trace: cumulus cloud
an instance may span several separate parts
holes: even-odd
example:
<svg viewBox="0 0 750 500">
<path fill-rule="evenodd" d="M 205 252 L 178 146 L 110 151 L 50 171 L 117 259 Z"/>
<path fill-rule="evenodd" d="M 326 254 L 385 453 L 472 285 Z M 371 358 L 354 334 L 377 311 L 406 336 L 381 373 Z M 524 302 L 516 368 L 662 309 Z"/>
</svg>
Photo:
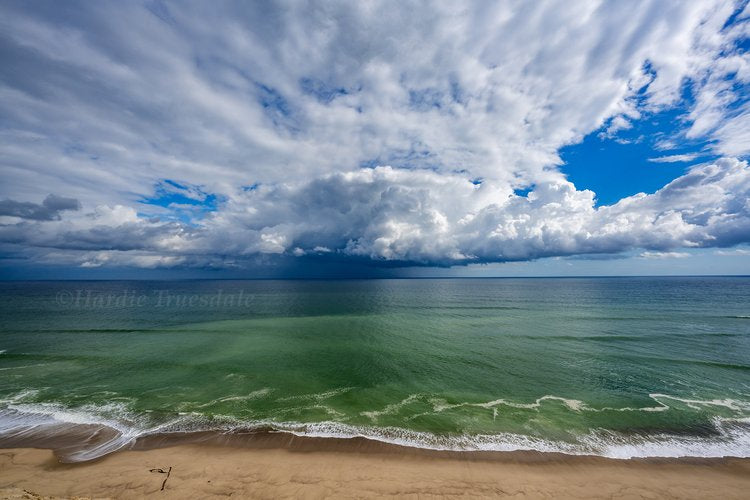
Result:
<svg viewBox="0 0 750 500">
<path fill-rule="evenodd" d="M 239 194 L 197 228 L 175 222 L 140 218 L 128 207 L 101 207 L 79 220 L 30 230 L 13 226 L 0 227 L 0 241 L 80 251 L 83 265 L 96 266 L 112 263 L 152 266 L 216 262 L 215 255 L 222 255 L 227 265 L 256 254 L 292 255 L 329 254 L 391 263 L 440 265 L 523 260 L 562 255 L 611 254 L 639 248 L 649 249 L 640 255 L 645 258 L 679 257 L 673 248 L 729 246 L 750 240 L 750 167 L 743 161 L 727 159 L 696 166 L 654 194 L 637 194 L 613 205 L 596 208 L 592 191 L 579 191 L 568 181 L 540 184 L 525 196 L 470 182 L 461 176 L 379 167 L 254 189 Z"/>
<path fill-rule="evenodd" d="M 0 224 L 3 251 L 91 266 L 231 266 L 257 255 L 311 256 L 324 255 L 383 263 L 450 264 L 531 259 L 553 255 L 610 254 L 636 248 L 665 253 L 681 247 L 727 246 L 748 240 L 748 164 L 728 158 L 694 168 L 656 193 L 635 195 L 610 206 L 596 207 L 594 192 L 576 187 L 560 171 L 559 149 L 601 128 L 612 137 L 648 113 L 669 108 L 681 100 L 686 81 L 696 97 L 685 123 L 687 137 L 708 139 L 717 154 L 742 157 L 750 151 L 742 86 L 747 80 L 747 56 L 735 47 L 746 31 L 733 2 L 656 2 L 478 2 L 467 5 L 436 3 L 252 3 L 86 2 L 64 8 L 55 4 L 5 3 L 0 8 L 3 60 L 0 70 L 0 167 L 6 199 L 0 211 L 23 219 Z M 51 188 L 82 203 L 83 210 L 35 203 Z"/>
<path fill-rule="evenodd" d="M 746 162 L 723 160 L 715 163 L 698 166 L 652 195 L 641 194 L 621 200 L 616 205 L 594 208 L 594 192 L 577 190 L 570 182 L 551 182 L 539 185 L 525 197 L 482 185 L 477 186 L 460 177 L 423 172 L 416 178 L 413 173 L 386 167 L 349 174 L 339 174 L 309 182 L 252 192 L 239 206 L 253 206 L 252 213 L 228 210 L 214 221 L 218 225 L 244 229 L 253 233 L 254 251 L 283 251 L 289 247 L 306 249 L 321 245 L 354 255 L 362 255 L 374 259 L 435 262 L 446 261 L 503 261 L 582 253 L 612 253 L 639 247 L 662 250 L 678 247 L 727 246 L 747 240 L 750 235 L 750 214 L 748 202 L 750 191 L 750 171 Z M 239 241 L 248 242 L 247 234 Z M 265 246 L 272 241 L 277 247 Z"/>
</svg>

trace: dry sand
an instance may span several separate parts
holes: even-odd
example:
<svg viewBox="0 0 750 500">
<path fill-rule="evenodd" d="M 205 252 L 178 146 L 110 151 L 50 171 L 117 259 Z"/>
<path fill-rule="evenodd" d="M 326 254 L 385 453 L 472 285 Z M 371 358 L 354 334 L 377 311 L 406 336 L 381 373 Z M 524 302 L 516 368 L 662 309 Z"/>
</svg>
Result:
<svg viewBox="0 0 750 500">
<path fill-rule="evenodd" d="M 89 497 L 94 498 L 201 498 L 233 496 L 243 498 L 405 497 L 410 498 L 457 497 L 578 498 L 750 498 L 750 459 L 683 460 L 613 460 L 594 457 L 571 457 L 533 453 L 461 453 L 416 451 L 397 447 L 364 445 L 355 443 L 326 445 L 322 448 L 308 442 L 301 446 L 271 447 L 247 447 L 189 444 L 147 450 L 118 452 L 92 463 L 61 464 L 51 450 L 24 448 L 0 450 L 0 497 L 7 498 Z M 160 490 L 166 475 L 149 469 L 172 469 L 164 489 Z"/>
</svg>

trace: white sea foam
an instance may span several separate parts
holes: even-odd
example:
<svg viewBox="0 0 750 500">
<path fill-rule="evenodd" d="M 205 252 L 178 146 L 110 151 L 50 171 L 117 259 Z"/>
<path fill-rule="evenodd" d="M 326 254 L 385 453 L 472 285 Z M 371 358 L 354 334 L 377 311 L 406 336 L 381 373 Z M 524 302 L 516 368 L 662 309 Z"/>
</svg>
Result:
<svg viewBox="0 0 750 500">
<path fill-rule="evenodd" d="M 299 413 L 303 411 L 310 410 L 321 410 L 327 414 L 333 417 L 340 418 L 344 418 L 347 416 L 345 414 L 333 408 L 320 404 L 311 404 L 313 405 L 302 406 L 287 408 L 278 409 L 274 412 L 279 416 L 291 413 Z"/>
<path fill-rule="evenodd" d="M 263 397 L 269 394 L 273 390 L 270 388 L 263 388 L 252 392 L 246 395 L 240 396 L 235 396 L 225 397 L 218 400 L 222 402 L 231 401 L 241 401 L 258 399 Z"/>
<path fill-rule="evenodd" d="M 117 419 L 108 419 L 101 415 L 104 411 L 113 409 L 111 404 L 108 408 L 98 408 L 96 414 L 85 408 L 74 410 L 69 410 L 59 405 L 48 403 L 18 403 L 8 405 L 6 409 L 0 412 L 0 437 L 9 437 L 46 435 L 63 426 L 78 425 L 92 425 L 108 427 L 116 431 L 113 438 L 99 442 L 80 450 L 73 452 L 69 458 L 72 461 L 83 461 L 96 458 L 120 449 L 135 440 L 139 433 L 136 428 Z"/>
<path fill-rule="evenodd" d="M 22 365 L 7 367 L 0 368 L 0 371 L 10 371 L 20 369 L 30 368 L 39 366 L 43 366 L 46 364 L 44 363 L 35 363 L 37 364 L 23 365 Z"/>
<path fill-rule="evenodd" d="M 41 391 L 37 389 L 27 389 L 15 394 L 5 400 L 2 400 L 3 403 L 14 403 L 12 402 L 18 403 L 26 401 L 37 396 Z"/>
<path fill-rule="evenodd" d="M 574 411 L 580 411 L 588 408 L 585 403 L 579 400 L 565 398 L 563 397 L 551 395 L 546 395 L 537 399 L 531 403 L 522 403 L 514 402 L 504 399 L 499 399 L 484 403 L 463 403 L 455 406 L 473 406 L 485 408 L 493 408 L 500 405 L 522 409 L 539 409 L 544 401 L 554 401 L 561 402 L 570 409 Z"/>
<path fill-rule="evenodd" d="M 219 403 L 234 401 L 249 401 L 259 399 L 264 397 L 271 393 L 274 389 L 266 387 L 249 393 L 245 395 L 240 395 L 228 396 L 220 398 L 201 404 L 194 406 L 197 408 L 203 408 L 213 406 Z M 186 402 L 186 405 L 195 403 Z"/>
<path fill-rule="evenodd" d="M 669 410 L 671 406 L 659 400 L 660 398 L 673 400 L 684 403 L 694 409 L 699 409 L 699 406 L 722 406 L 735 411 L 750 411 L 750 404 L 731 399 L 717 400 L 688 400 L 661 394 L 650 394 L 649 397 L 655 401 L 658 406 L 635 407 L 592 407 L 582 401 L 553 395 L 545 395 L 531 402 L 525 403 L 501 398 L 485 402 L 468 402 L 450 403 L 443 399 L 423 394 L 413 394 L 398 402 L 390 404 L 379 410 L 364 411 L 359 413 L 375 422 L 382 416 L 398 413 L 401 409 L 413 403 L 422 402 L 432 405 L 432 410 L 411 415 L 405 418 L 411 420 L 427 415 L 465 407 L 474 407 L 492 410 L 493 420 L 498 416 L 498 408 L 503 406 L 511 408 L 534 410 L 538 410 L 546 403 L 560 403 L 573 412 L 606 412 L 610 411 L 621 412 L 660 412 Z"/>
<path fill-rule="evenodd" d="M 701 409 L 702 406 L 720 406 L 735 411 L 750 411 L 750 403 L 727 398 L 719 400 L 706 400 L 688 399 L 662 394 L 651 394 L 648 396 L 660 403 L 659 399 L 667 399 L 681 402 L 694 409 Z"/>
<path fill-rule="evenodd" d="M 358 426 L 335 420 L 312 423 L 272 420 L 240 420 L 231 416 L 207 416 L 194 411 L 182 412 L 165 421 L 156 422 L 149 412 L 133 413 L 126 402 L 120 401 L 104 405 L 89 405 L 71 409 L 58 404 L 29 402 L 37 393 L 33 391 L 25 391 L 16 395 L 0 409 L 0 437 L 43 435 L 57 425 L 89 425 L 106 426 L 114 431 L 114 437 L 71 453 L 66 458 L 72 461 L 90 460 L 133 445 L 139 437 L 160 434 L 206 431 L 226 432 L 269 429 L 301 436 L 324 438 L 363 438 L 397 445 L 438 450 L 469 451 L 510 451 L 525 450 L 582 455 L 595 455 L 622 459 L 640 457 L 750 457 L 750 417 L 740 415 L 736 418 L 715 417 L 712 421 L 715 432 L 708 436 L 690 436 L 659 433 L 633 435 L 604 430 L 595 430 L 567 441 L 555 441 L 533 436 L 503 432 L 490 434 L 435 434 L 401 428 L 370 425 Z M 562 404 L 573 411 L 605 411 L 601 408 L 590 408 L 582 402 L 553 396 L 545 396 L 531 403 L 518 403 L 499 400 L 482 403 L 441 404 L 441 400 L 415 394 L 371 414 L 376 418 L 417 401 L 431 402 L 439 412 L 457 406 L 473 406 L 491 409 L 496 417 L 498 407 L 505 406 L 536 409 L 545 402 Z M 739 412 L 747 410 L 747 403 L 731 400 L 693 400 L 661 394 L 650 395 L 661 406 L 641 408 L 614 408 L 625 411 L 659 411 L 672 400 L 693 407 L 719 406 Z M 291 412 L 308 409 L 327 409 L 331 418 L 343 420 L 344 415 L 315 401 L 323 395 L 318 393 L 310 405 L 287 409 Z"/>
<path fill-rule="evenodd" d="M 554 452 L 575 455 L 595 455 L 621 459 L 645 457 L 750 457 L 750 426 L 742 425 L 736 421 L 715 419 L 718 436 L 708 438 L 693 436 L 688 437 L 659 434 L 644 436 L 632 436 L 606 431 L 593 431 L 579 438 L 574 442 L 553 441 L 535 437 L 511 433 L 504 433 L 477 435 L 438 435 L 391 427 L 357 427 L 335 422 L 325 422 L 312 424 L 276 423 L 274 427 L 295 435 L 326 438 L 349 438 L 360 437 L 397 445 L 438 450 L 463 451 L 527 451 Z"/>
<path fill-rule="evenodd" d="M 306 394 L 283 397 L 276 400 L 278 401 L 308 400 L 313 400 L 318 401 L 330 398 L 344 393 L 350 391 L 354 389 L 354 387 L 343 387 L 334 389 L 320 393 Z"/>
<path fill-rule="evenodd" d="M 378 417 L 395 413 L 403 407 L 424 397 L 422 394 L 413 394 L 399 402 L 387 405 L 381 410 L 364 411 L 359 414 L 370 418 L 373 422 L 377 421 Z"/>
</svg>

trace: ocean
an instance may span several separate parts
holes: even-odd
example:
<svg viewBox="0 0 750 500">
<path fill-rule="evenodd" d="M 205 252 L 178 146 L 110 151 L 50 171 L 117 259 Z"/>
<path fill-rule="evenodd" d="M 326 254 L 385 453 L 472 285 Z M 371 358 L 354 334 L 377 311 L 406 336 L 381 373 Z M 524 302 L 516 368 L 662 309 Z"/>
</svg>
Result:
<svg viewBox="0 0 750 500">
<path fill-rule="evenodd" d="M 228 435 L 277 432 L 320 437 L 359 437 L 407 446 L 446 450 L 532 450 L 613 457 L 750 456 L 750 277 L 629 277 L 625 278 L 450 279 L 303 281 L 80 281 L 0 283 L 0 446 L 59 447 L 65 461 L 89 460 L 153 437 L 209 431 Z"/>
</svg>

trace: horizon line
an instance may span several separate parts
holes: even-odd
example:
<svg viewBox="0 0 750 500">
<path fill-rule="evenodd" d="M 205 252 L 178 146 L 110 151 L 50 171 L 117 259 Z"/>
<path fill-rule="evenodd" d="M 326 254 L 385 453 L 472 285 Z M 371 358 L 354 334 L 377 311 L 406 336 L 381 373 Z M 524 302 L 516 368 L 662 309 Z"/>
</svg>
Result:
<svg viewBox="0 0 750 500">
<path fill-rule="evenodd" d="M 74 278 L 52 279 L 6 279 L 0 278 L 0 283 L 27 282 L 59 282 L 134 281 L 172 281 L 176 282 L 183 281 L 354 281 L 377 280 L 442 280 L 479 279 L 483 280 L 490 279 L 603 279 L 626 278 L 750 278 L 750 274 L 666 274 L 664 275 L 555 275 L 533 276 L 429 276 L 407 277 L 286 277 L 236 278 L 109 278 Z"/>
</svg>

